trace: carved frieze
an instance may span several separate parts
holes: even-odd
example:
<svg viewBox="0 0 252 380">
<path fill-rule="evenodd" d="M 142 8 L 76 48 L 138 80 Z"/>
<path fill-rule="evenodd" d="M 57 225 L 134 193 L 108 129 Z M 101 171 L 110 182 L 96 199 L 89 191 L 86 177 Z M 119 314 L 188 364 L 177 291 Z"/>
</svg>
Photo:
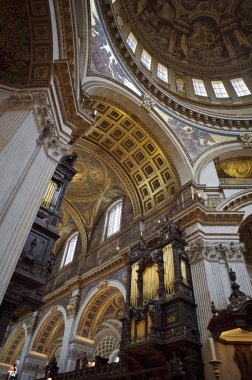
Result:
<svg viewBox="0 0 252 380">
<path fill-rule="evenodd" d="M 225 243 L 209 242 L 202 238 L 198 238 L 198 239 L 188 245 L 187 251 L 190 261 L 190 263 L 193 264 L 203 259 L 206 259 L 210 261 L 217 261 L 222 260 L 229 261 L 240 261 L 244 260 L 244 256 L 245 251 L 243 243 L 233 243 L 235 242 Z"/>
</svg>

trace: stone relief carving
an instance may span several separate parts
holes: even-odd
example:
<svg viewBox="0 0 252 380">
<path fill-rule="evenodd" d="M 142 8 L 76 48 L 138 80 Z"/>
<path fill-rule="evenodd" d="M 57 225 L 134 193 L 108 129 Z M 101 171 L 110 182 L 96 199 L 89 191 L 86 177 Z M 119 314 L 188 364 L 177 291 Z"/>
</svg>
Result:
<svg viewBox="0 0 252 380">
<path fill-rule="evenodd" d="M 38 319 L 38 315 L 36 313 L 36 315 L 31 317 L 29 320 L 29 321 L 27 325 L 27 334 L 30 335 L 33 333 L 36 327 Z"/>
<path fill-rule="evenodd" d="M 48 155 L 55 160 L 59 161 L 61 157 L 67 155 L 69 149 L 69 145 L 61 139 L 58 133 L 48 95 L 45 91 L 40 93 L 27 91 L 28 92 L 15 92 L 9 96 L 9 106 L 12 108 L 27 108 L 34 111 L 34 115 L 36 120 L 39 131 L 39 136 L 37 140 L 38 145 L 43 145 L 45 148 Z"/>
<path fill-rule="evenodd" d="M 154 99 L 152 99 L 149 95 L 145 94 L 144 95 L 142 99 L 142 104 L 145 109 L 150 112 L 153 108 L 155 104 Z"/>
<path fill-rule="evenodd" d="M 214 261 L 218 260 L 235 261 L 239 261 L 244 259 L 244 255 L 245 251 L 243 243 L 236 243 L 232 242 L 228 243 L 223 243 L 211 242 L 207 241 L 202 238 L 199 238 L 196 240 L 187 247 L 187 251 L 191 264 L 195 263 L 200 260 L 205 259 Z"/>
<path fill-rule="evenodd" d="M 75 317 L 78 311 L 80 297 L 78 295 L 73 297 L 72 297 L 69 303 L 66 308 L 67 313 L 67 317 L 70 318 L 71 318 Z"/>
<path fill-rule="evenodd" d="M 251 148 L 252 146 L 252 135 L 245 133 L 247 134 L 242 134 L 239 136 L 239 140 L 242 146 L 242 147 L 247 148 Z"/>
</svg>

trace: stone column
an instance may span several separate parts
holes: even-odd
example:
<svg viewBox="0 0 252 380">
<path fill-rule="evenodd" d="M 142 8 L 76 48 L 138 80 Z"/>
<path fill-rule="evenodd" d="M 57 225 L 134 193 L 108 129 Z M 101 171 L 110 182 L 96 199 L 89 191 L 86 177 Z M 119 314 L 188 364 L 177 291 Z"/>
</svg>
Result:
<svg viewBox="0 0 252 380">
<path fill-rule="evenodd" d="M 250 283 L 243 255 L 243 245 L 237 241 L 231 241 L 232 236 L 231 234 L 229 242 L 226 235 L 224 242 L 220 240 L 214 240 L 213 236 L 210 238 L 206 236 L 197 237 L 189 242 L 188 250 L 190 261 L 195 300 L 197 305 L 197 313 L 203 351 L 203 357 L 205 368 L 205 380 L 214 379 L 213 368 L 209 363 L 212 358 L 209 343 L 210 334 L 207 328 L 209 322 L 212 316 L 211 311 L 211 301 L 214 301 L 216 307 L 220 309 L 225 308 L 229 302 L 228 298 L 231 292 L 230 282 L 228 274 L 230 268 L 237 272 L 237 282 L 240 286 L 240 290 L 249 295 L 252 294 Z M 217 359 L 220 359 L 223 363 L 220 367 L 220 378 L 228 378 L 232 380 L 239 378 L 239 371 L 233 360 L 228 359 L 230 348 L 226 347 L 226 353 L 221 352 L 223 345 L 214 342 Z M 224 366 L 224 361 L 229 361 L 229 364 Z"/>
<path fill-rule="evenodd" d="M 0 159 L 1 182 L 0 187 L 0 255 L 1 259 L 0 288 L 0 303 L 3 298 L 16 265 L 48 184 L 59 160 L 67 151 L 67 140 L 70 136 L 62 133 L 61 129 L 56 123 L 51 100 L 48 92 L 19 92 L 14 94 L 9 91 L 5 91 L 9 94 L 8 102 L 5 95 L 0 97 L 0 122 L 1 126 Z"/>
<path fill-rule="evenodd" d="M 25 361 L 26 357 L 28 353 L 29 348 L 31 339 L 37 323 L 38 317 L 38 311 L 35 311 L 31 317 L 30 316 L 29 322 L 27 326 L 27 334 L 25 340 L 24 346 L 19 360 L 18 369 L 18 379 L 21 379 L 22 374 Z"/>
<path fill-rule="evenodd" d="M 64 335 L 62 343 L 58 365 L 59 367 L 59 372 L 65 372 L 71 370 L 72 370 L 73 364 L 71 360 L 71 353 L 70 356 L 70 364 L 69 361 L 70 343 L 73 337 L 72 338 L 73 327 L 76 319 L 76 315 L 78 310 L 80 296 L 79 295 L 79 289 L 75 289 L 72 294 L 72 296 L 68 305 L 67 306 L 67 320 L 66 322 Z M 75 358 L 75 355 L 72 356 Z"/>
</svg>

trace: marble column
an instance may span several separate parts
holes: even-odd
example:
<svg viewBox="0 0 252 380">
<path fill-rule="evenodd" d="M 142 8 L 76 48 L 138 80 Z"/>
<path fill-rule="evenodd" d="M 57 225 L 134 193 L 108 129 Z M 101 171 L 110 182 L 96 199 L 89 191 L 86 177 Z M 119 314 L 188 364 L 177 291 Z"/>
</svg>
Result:
<svg viewBox="0 0 252 380">
<path fill-rule="evenodd" d="M 48 184 L 53 174 L 59 160 L 67 151 L 67 142 L 70 137 L 66 134 L 62 134 L 60 126 L 55 121 L 55 113 L 51 104 L 51 100 L 47 92 L 19 92 L 14 94 L 9 91 L 0 90 L 0 119 L 1 129 L 0 152 L 0 170 L 1 174 L 0 191 L 0 255 L 1 261 L 0 284 L 0 303 L 3 298 L 16 265 Z"/>
</svg>

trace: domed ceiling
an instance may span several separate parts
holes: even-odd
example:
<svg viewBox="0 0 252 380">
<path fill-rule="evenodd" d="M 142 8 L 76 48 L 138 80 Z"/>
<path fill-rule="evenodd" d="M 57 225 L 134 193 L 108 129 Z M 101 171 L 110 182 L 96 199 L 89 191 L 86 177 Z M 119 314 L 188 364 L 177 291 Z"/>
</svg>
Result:
<svg viewBox="0 0 252 380">
<path fill-rule="evenodd" d="M 252 5 L 250 0 L 210 0 L 206 1 L 190 0 L 125 0 L 121 3 L 127 19 L 132 19 L 136 36 L 139 40 L 144 41 L 152 55 L 157 55 L 171 65 L 178 67 L 187 67 L 191 70 L 198 69 L 202 71 L 211 71 L 215 74 L 219 71 L 228 68 L 229 72 L 234 71 L 248 65 L 252 57 L 252 22 Z"/>
</svg>

